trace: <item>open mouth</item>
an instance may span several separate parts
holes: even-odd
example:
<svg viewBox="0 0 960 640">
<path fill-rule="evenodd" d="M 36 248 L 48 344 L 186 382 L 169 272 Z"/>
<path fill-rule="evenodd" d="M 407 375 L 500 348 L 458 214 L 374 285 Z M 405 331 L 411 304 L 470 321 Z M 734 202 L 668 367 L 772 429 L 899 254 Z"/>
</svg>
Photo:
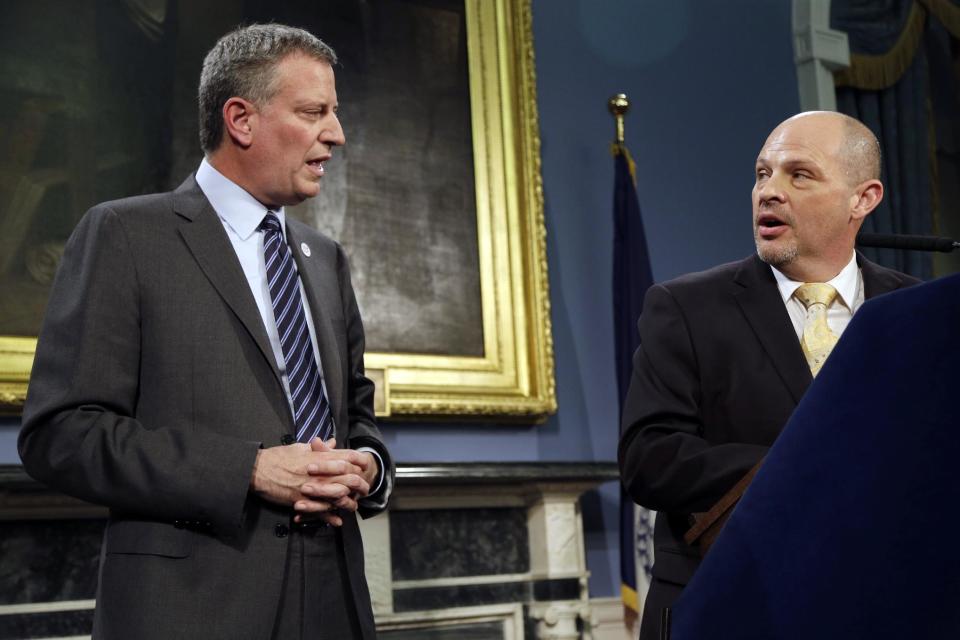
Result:
<svg viewBox="0 0 960 640">
<path fill-rule="evenodd" d="M 324 172 L 324 168 L 321 160 L 316 159 L 314 160 L 310 160 L 306 163 L 314 173 L 318 176 L 323 176 Z"/>
<path fill-rule="evenodd" d="M 762 214 L 758 217 L 757 226 L 759 235 L 763 238 L 773 238 L 778 236 L 790 226 L 778 217 L 771 214 Z"/>
<path fill-rule="evenodd" d="M 776 216 L 771 214 L 761 214 L 758 218 L 758 226 L 770 228 L 781 226 L 785 224 L 783 221 Z"/>
</svg>

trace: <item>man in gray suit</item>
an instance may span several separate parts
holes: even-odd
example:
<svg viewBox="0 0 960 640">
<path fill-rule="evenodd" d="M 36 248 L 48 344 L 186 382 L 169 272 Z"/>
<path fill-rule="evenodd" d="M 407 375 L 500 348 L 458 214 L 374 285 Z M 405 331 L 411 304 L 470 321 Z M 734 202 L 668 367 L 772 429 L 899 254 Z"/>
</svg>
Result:
<svg viewBox="0 0 960 640">
<path fill-rule="evenodd" d="M 373 638 L 375 634 L 356 513 L 366 516 L 384 510 L 393 484 L 393 466 L 373 418 L 373 383 L 363 375 L 364 335 L 344 253 L 340 245 L 285 215 L 283 208 L 316 195 L 333 148 L 346 142 L 337 115 L 333 50 L 308 32 L 279 25 L 253 25 L 225 35 L 206 56 L 200 83 L 201 142 L 206 156 L 197 172 L 174 191 L 99 204 L 85 215 L 67 245 L 40 336 L 18 449 L 28 473 L 49 485 L 110 509 L 101 558 L 94 636 L 100 638 Z"/>
</svg>

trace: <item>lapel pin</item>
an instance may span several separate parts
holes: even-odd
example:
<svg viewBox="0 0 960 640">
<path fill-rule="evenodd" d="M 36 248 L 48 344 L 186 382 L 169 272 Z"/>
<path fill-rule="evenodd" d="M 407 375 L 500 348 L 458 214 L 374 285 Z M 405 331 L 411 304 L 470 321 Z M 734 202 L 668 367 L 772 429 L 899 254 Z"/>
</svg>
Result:
<svg viewBox="0 0 960 640">
<path fill-rule="evenodd" d="M 304 242 L 302 242 L 300 246 L 302 252 L 306 257 L 310 257 L 311 255 L 311 251 L 309 246 Z"/>
</svg>

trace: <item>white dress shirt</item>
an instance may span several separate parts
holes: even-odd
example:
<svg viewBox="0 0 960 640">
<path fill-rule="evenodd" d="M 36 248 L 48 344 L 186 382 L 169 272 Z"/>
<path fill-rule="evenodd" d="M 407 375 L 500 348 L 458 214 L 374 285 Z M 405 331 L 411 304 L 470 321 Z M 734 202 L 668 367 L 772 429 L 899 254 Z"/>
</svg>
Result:
<svg viewBox="0 0 960 640">
<path fill-rule="evenodd" d="M 838 294 L 827 310 L 827 323 L 834 334 L 839 337 L 846 328 L 855 313 L 864 302 L 864 291 L 862 274 L 856 262 L 855 251 L 850 260 L 837 276 L 827 282 L 837 290 Z M 775 268 L 771 267 L 783 300 L 798 338 L 802 336 L 806 313 L 806 307 L 792 294 L 804 283 L 792 280 Z"/>
<path fill-rule="evenodd" d="M 221 221 L 246 277 L 268 336 L 288 402 L 294 412 L 287 374 L 285 360 L 275 319 L 268 284 L 263 250 L 264 234 L 258 227 L 267 213 L 267 208 L 241 187 L 219 172 L 204 157 L 196 173 L 196 181 Z M 309 304 L 303 304 L 303 310 L 305 314 L 314 355 L 324 390 L 328 397 L 314 324 Z M 281 208 L 274 211 L 279 220 L 283 236 L 286 242 L 285 211 Z M 379 470 L 383 470 L 383 462 L 380 455 L 372 448 L 362 446 L 358 451 L 368 451 L 375 457 Z M 384 473 L 378 473 L 379 481 L 369 492 L 371 496 L 382 487 Z M 307 300 L 302 280 L 298 279 L 302 301 Z"/>
</svg>

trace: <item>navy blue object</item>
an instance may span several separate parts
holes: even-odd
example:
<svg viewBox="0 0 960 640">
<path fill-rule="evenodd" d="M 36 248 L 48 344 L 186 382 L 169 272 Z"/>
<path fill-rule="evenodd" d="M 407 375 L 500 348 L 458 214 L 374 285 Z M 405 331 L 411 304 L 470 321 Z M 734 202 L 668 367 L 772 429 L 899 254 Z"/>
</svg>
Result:
<svg viewBox="0 0 960 640">
<path fill-rule="evenodd" d="M 631 160 L 625 146 L 614 144 L 615 179 L 614 186 L 613 293 L 615 350 L 619 408 L 621 413 L 633 370 L 633 356 L 640 344 L 637 326 L 646 290 L 654 283 L 636 188 L 630 165 Z M 636 566 L 638 548 L 645 572 L 649 575 L 652 568 L 652 526 L 645 521 L 640 532 L 634 530 L 634 502 L 621 485 L 620 494 L 620 546 L 621 586 L 632 593 L 631 600 L 636 598 L 637 585 Z"/>
<path fill-rule="evenodd" d="M 276 323 L 286 366 L 286 371 L 294 413 L 294 420 L 297 430 L 296 437 L 299 442 L 308 442 L 318 436 L 325 441 L 333 434 L 333 420 L 317 365 L 303 307 L 299 276 L 289 248 L 283 237 L 279 220 L 274 213 L 268 212 L 260 226 L 264 233 L 264 256 L 269 289 Z"/>
<path fill-rule="evenodd" d="M 764 464 L 673 611 L 672 640 L 751 639 L 960 638 L 960 555 L 955 550 L 960 527 L 960 432 L 957 364 L 960 359 L 960 274 L 869 300 L 859 311 L 770 452 Z"/>
</svg>

